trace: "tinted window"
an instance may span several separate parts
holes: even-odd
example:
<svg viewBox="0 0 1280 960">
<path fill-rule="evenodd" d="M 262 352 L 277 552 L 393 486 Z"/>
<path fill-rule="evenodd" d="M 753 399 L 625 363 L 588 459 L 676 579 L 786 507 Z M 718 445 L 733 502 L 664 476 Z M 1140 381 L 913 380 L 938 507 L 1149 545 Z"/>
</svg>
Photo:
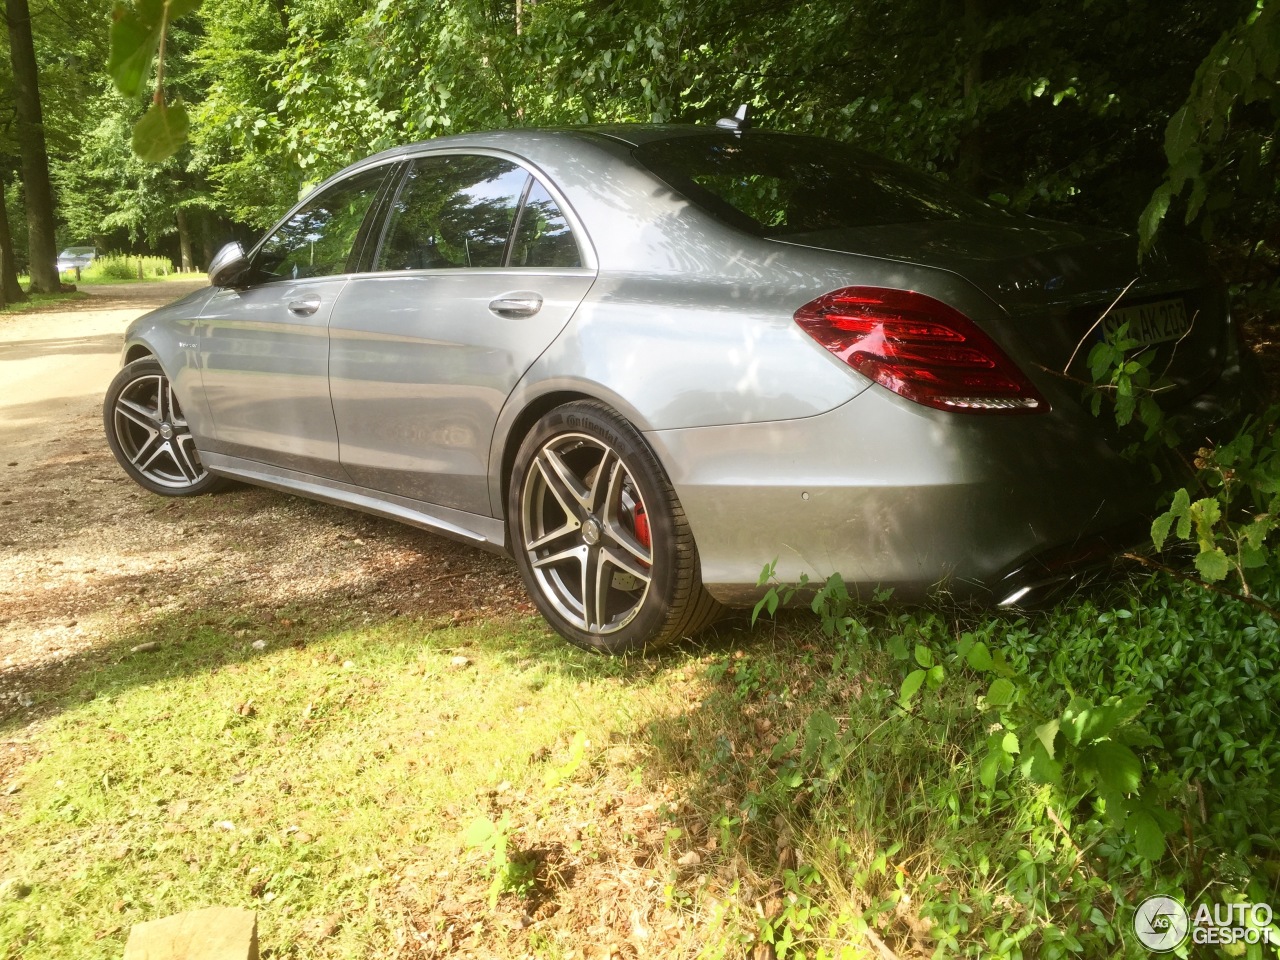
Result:
<svg viewBox="0 0 1280 960">
<path fill-rule="evenodd" d="M 523 169 L 507 161 L 486 156 L 443 156 L 416 159 L 391 206 L 390 219 L 375 270 L 405 270 L 459 267 L 502 267 L 516 212 L 529 177 Z"/>
<path fill-rule="evenodd" d="M 555 202 L 543 186 L 535 181 L 531 187 L 520 216 L 512 247 L 510 265 L 517 267 L 577 267 L 581 265 L 577 245 L 568 224 Z"/>
<path fill-rule="evenodd" d="M 637 159 L 691 201 L 736 226 L 767 236 L 778 236 L 830 229 L 949 219 L 990 219 L 1002 217 L 997 211 L 926 176 L 836 142 L 807 137 L 749 133 L 739 138 L 731 134 L 683 137 L 646 144 L 635 149 Z"/>
<path fill-rule="evenodd" d="M 332 186 L 300 208 L 264 242 L 254 259 L 254 268 L 261 280 L 296 279 L 333 275 L 347 272 L 352 250 L 365 216 L 385 177 L 388 168 L 382 166 L 358 173 Z"/>
</svg>

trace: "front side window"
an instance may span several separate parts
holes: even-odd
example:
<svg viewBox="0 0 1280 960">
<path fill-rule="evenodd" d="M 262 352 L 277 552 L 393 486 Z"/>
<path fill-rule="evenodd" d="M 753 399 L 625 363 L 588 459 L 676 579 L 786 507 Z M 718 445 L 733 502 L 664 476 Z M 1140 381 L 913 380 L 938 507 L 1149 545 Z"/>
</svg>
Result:
<svg viewBox="0 0 1280 960">
<path fill-rule="evenodd" d="M 391 206 L 390 219 L 374 269 L 381 271 L 504 266 L 508 240 L 530 175 L 514 163 L 495 157 L 450 155 L 415 159 Z"/>
<path fill-rule="evenodd" d="M 291 280 L 328 276 L 348 272 L 353 249 L 366 215 L 386 176 L 387 166 L 380 166 L 357 173 L 332 186 L 308 202 L 290 217 L 262 244 L 254 258 L 254 271 L 260 280 Z"/>
</svg>

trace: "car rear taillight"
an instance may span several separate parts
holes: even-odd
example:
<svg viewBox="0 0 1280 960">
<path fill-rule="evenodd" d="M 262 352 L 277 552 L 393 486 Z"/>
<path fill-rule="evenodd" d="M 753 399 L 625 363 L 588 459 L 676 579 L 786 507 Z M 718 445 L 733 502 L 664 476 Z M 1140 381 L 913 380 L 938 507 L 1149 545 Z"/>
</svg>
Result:
<svg viewBox="0 0 1280 960">
<path fill-rule="evenodd" d="M 798 325 L 822 346 L 863 375 L 907 399 L 942 410 L 978 413 L 1047 412 L 1048 403 L 1004 352 L 965 315 L 938 300 L 916 292 L 872 287 L 848 287 L 823 295 L 800 308 L 793 317 Z"/>
</svg>

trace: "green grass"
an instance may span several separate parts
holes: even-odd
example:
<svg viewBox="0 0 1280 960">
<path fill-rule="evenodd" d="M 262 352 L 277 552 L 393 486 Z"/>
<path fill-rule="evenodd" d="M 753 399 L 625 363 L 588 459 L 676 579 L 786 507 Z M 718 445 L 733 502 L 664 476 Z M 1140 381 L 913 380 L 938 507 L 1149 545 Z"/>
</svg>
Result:
<svg viewBox="0 0 1280 960">
<path fill-rule="evenodd" d="M 85 677 L 69 692 L 42 739 L 43 758 L 23 771 L 20 815 L 0 828 L 0 872 L 11 894 L 0 906 L 0 944 L 9 944 L 9 956 L 118 957 L 130 923 L 218 902 L 259 909 L 261 938 L 276 955 L 312 955 L 309 931 L 336 913 L 342 928 L 325 942 L 328 956 L 392 953 L 403 896 L 395 881 L 409 867 L 453 865 L 466 823 L 486 809 L 476 796 L 505 782 L 515 789 L 540 780 L 546 765 L 565 760 L 572 733 L 606 737 L 616 730 L 628 689 L 617 681 L 625 665 L 567 650 L 536 622 L 439 630 L 418 622 L 339 632 L 296 647 L 278 637 L 261 653 L 246 639 L 196 625 L 198 620 L 170 624 L 159 651 L 129 654 L 121 645 L 119 661 Z M 30 886 L 30 894 L 15 900 L 14 886 Z"/>
<path fill-rule="evenodd" d="M 992 718 L 980 699 L 990 681 L 955 659 L 956 639 L 973 630 L 1017 667 L 1025 692 L 1084 682 L 1096 698 L 1130 684 L 1164 689 L 1147 721 L 1166 741 L 1142 754 L 1152 777 L 1187 769 L 1258 808 L 1274 796 L 1267 705 L 1232 714 L 1229 694 L 1211 721 L 1261 739 L 1249 764 L 1222 769 L 1210 749 L 1184 754 L 1181 697 L 1197 703 L 1196 677 L 1214 687 L 1210 653 L 1178 647 L 1192 624 L 1212 643 L 1246 644 L 1274 677 L 1278 631 L 1180 587 L 1145 611 L 1123 590 L 1032 618 L 862 606 L 829 638 L 809 615 L 789 614 L 751 630 L 731 621 L 695 643 L 646 660 L 610 660 L 571 649 L 533 618 L 458 626 L 398 616 L 381 623 L 309 630 L 308 623 L 333 623 L 325 611 L 296 608 L 265 622 L 214 609 L 197 610 L 116 638 L 107 662 L 40 704 L 52 714 L 33 734 L 41 756 L 23 769 L 0 829 L 0 956 L 118 958 L 130 924 L 216 903 L 257 910 L 262 944 L 276 957 L 510 956 L 559 957 L 626 941 L 642 956 L 759 957 L 763 938 L 779 957 L 861 958 L 879 941 L 900 956 L 1147 956 L 1130 930 L 1135 903 L 1157 891 L 1280 898 L 1275 838 L 1256 826 L 1252 852 L 1212 830 L 1214 807 L 1242 816 L 1207 786 L 1208 823 L 1186 802 L 1194 848 L 1175 830 L 1168 855 L 1155 864 L 1135 855 L 1082 796 L 1005 772 L 987 785 L 980 771 Z M 903 704 L 903 678 L 931 655 L 946 665 L 945 682 Z M 140 641 L 159 642 L 157 651 L 130 653 Z"/>
<path fill-rule="evenodd" d="M 92 284 L 97 283 L 120 283 L 161 280 L 175 273 L 174 265 L 167 258 L 152 256 L 136 256 L 108 254 L 97 258 L 87 268 L 82 268 L 80 282 Z M 75 271 L 67 271 L 62 274 L 63 282 L 75 282 Z M 138 276 L 140 266 L 142 275 Z"/>
<path fill-rule="evenodd" d="M 77 292 L 46 294 L 37 294 L 29 295 L 28 299 L 20 303 L 10 304 L 0 310 L 0 316 L 14 315 L 44 309 L 60 303 L 85 299 L 88 295 L 82 292 Z"/>
<path fill-rule="evenodd" d="M 166 257 L 153 256 L 113 255 L 99 256 L 89 267 L 82 268 L 80 279 L 76 279 L 74 270 L 63 271 L 60 275 L 61 282 L 68 284 L 110 284 L 189 280 L 199 278 L 201 273 L 180 273 L 172 262 Z M 30 287 L 30 276 L 20 274 L 19 281 L 24 288 Z M 138 266 L 141 262 L 143 277 L 138 278 Z"/>
</svg>

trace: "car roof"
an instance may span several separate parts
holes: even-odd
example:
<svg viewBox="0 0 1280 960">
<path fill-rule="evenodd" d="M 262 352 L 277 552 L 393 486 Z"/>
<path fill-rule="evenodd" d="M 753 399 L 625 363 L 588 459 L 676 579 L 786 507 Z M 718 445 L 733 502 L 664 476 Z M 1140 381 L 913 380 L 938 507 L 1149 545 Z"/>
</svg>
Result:
<svg viewBox="0 0 1280 960">
<path fill-rule="evenodd" d="M 725 135 L 725 131 L 706 125 L 617 123 L 613 124 L 592 124 L 557 127 L 516 127 L 447 135 L 393 147 L 358 161 L 348 169 L 401 156 L 419 153 L 425 148 L 499 148 L 537 139 L 596 141 L 603 139 L 610 140 L 630 146 L 639 146 L 652 141 L 694 136 Z"/>
</svg>

